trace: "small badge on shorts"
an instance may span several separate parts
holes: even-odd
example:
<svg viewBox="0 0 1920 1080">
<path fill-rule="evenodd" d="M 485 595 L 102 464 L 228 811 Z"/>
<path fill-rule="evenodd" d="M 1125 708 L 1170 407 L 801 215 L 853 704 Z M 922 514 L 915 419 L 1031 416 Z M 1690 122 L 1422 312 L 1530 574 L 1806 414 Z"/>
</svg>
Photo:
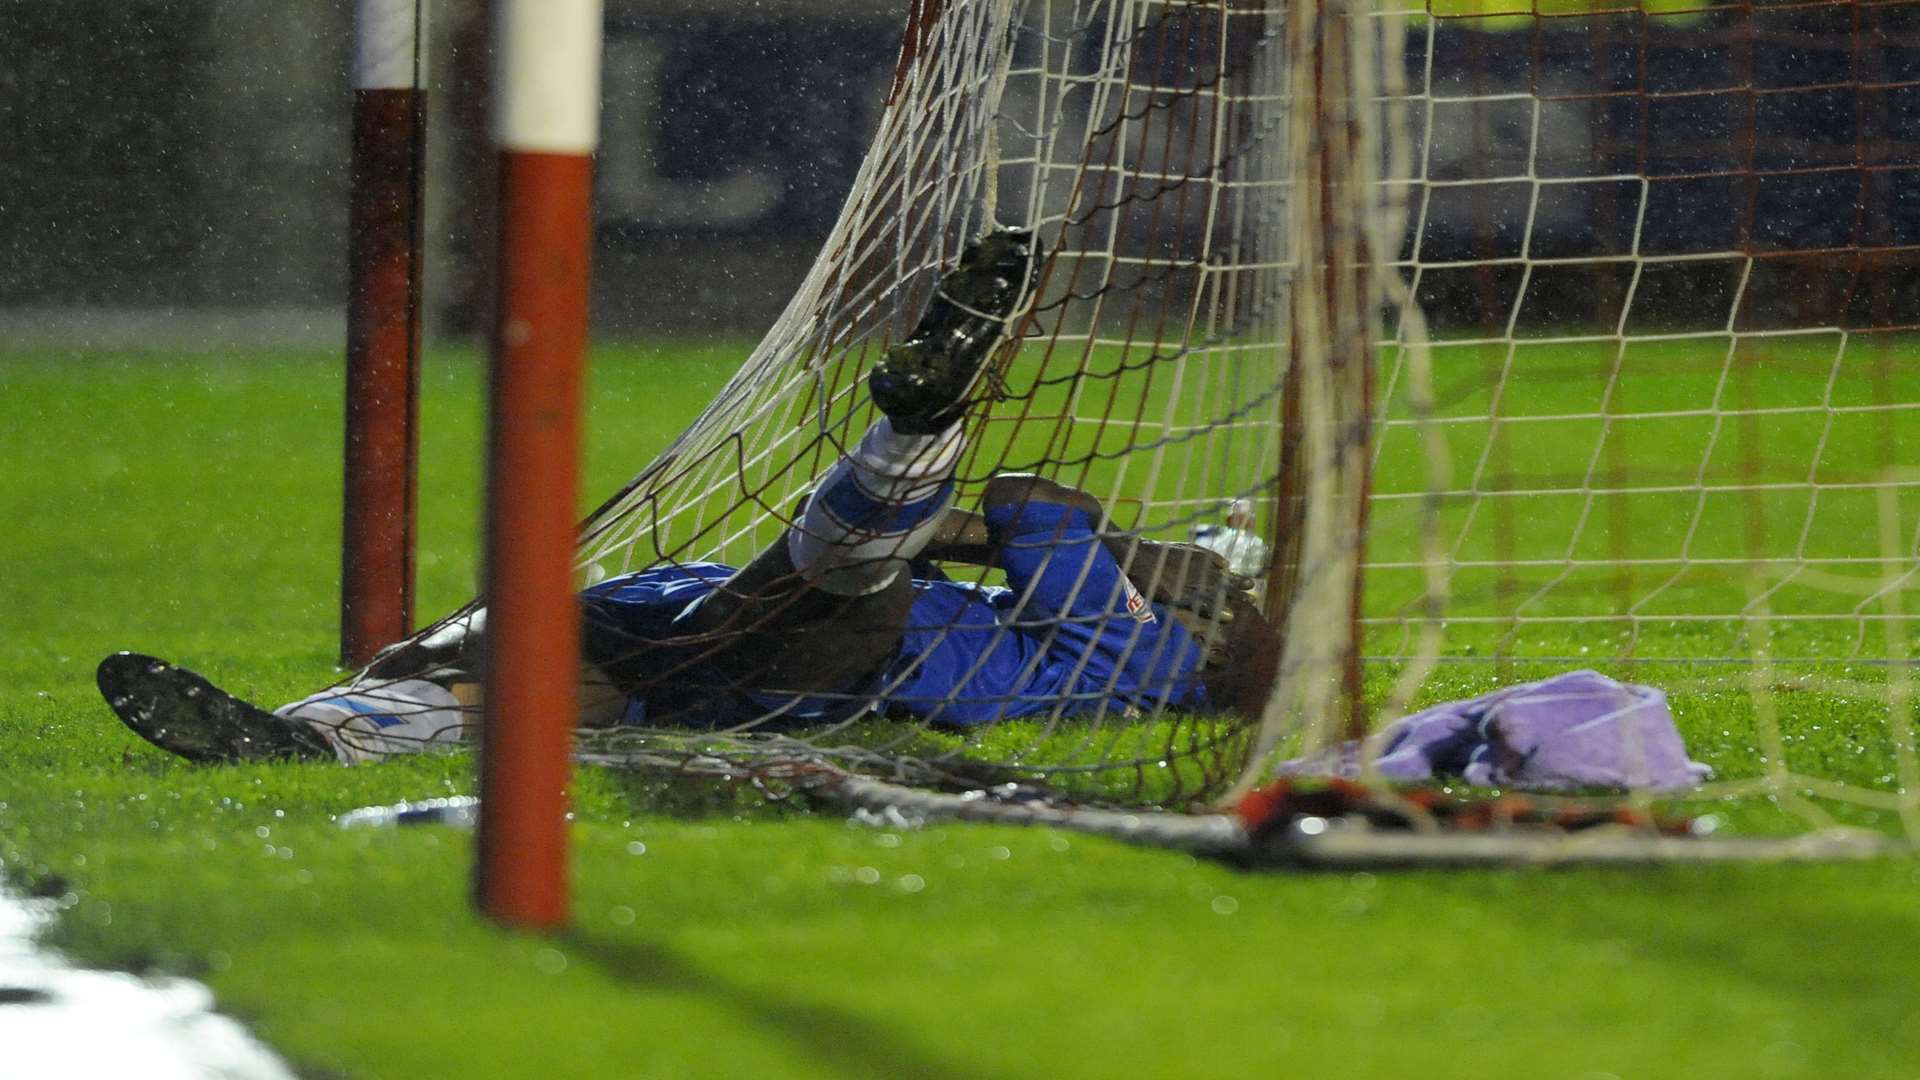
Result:
<svg viewBox="0 0 1920 1080">
<path fill-rule="evenodd" d="M 1148 624 L 1155 623 L 1157 620 L 1147 600 L 1127 577 L 1121 576 L 1125 590 L 1127 611 L 1136 621 Z"/>
</svg>

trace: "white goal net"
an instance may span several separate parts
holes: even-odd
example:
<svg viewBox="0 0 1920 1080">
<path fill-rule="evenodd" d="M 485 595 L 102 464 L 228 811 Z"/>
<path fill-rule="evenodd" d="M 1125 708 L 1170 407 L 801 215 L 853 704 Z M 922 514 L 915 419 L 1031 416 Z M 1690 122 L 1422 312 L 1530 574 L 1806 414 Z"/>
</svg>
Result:
<svg viewBox="0 0 1920 1080">
<path fill-rule="evenodd" d="M 1099 497 L 1112 536 L 1185 541 L 1243 499 L 1272 553 L 1258 587 L 1281 632 L 1262 715 L 1191 715 L 1073 699 L 964 733 L 866 714 L 808 732 L 620 730 L 599 751 L 655 760 L 816 754 L 869 765 L 981 763 L 1111 801 L 1186 805 L 1218 798 L 1280 757 L 1309 752 L 1433 700 L 1580 665 L 1664 686 L 1692 750 L 1720 777 L 1703 795 L 1762 795 L 1801 822 L 1901 820 L 1920 831 L 1909 666 L 1920 588 L 1920 193 L 1920 3 L 1650 7 L 1585 0 L 1525 7 L 1499 0 L 1431 4 L 916 0 L 890 101 L 836 229 L 783 315 L 701 417 L 586 524 L 580 559 L 587 580 L 702 561 L 741 565 L 793 524 L 797 502 L 875 418 L 863 376 L 887 346 L 907 336 L 965 246 L 995 225 L 1032 229 L 1047 253 L 1039 291 L 996 358 L 957 476 L 963 504 L 999 472 L 1034 471 Z M 995 572 L 948 567 L 991 586 Z"/>
</svg>

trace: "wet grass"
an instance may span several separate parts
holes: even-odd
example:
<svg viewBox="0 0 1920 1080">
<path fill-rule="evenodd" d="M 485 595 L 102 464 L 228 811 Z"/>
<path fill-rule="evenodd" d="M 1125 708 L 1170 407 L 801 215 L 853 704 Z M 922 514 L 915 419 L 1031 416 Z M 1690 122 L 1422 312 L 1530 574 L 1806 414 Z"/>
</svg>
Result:
<svg viewBox="0 0 1920 1080">
<path fill-rule="evenodd" d="M 57 898 L 65 909 L 53 940 L 87 963 L 193 973 L 309 1074 L 365 1076 L 1174 1076 L 1291 1071 L 1355 1076 L 1912 1076 L 1920 1055 L 1920 979 L 1903 944 L 1920 938 L 1920 867 L 1905 859 L 1856 866 L 1676 868 L 1637 872 L 1248 875 L 1185 857 L 1046 832 L 966 826 L 883 833 L 712 788 L 662 814 L 650 781 L 590 770 L 576 780 L 574 929 L 552 937 L 509 936 L 473 918 L 467 904 L 470 837 L 443 829 L 341 833 L 328 817 L 353 806 L 473 790 L 466 756 L 426 757 L 349 770 L 319 765 L 195 768 L 148 748 L 114 723 L 90 685 L 98 656 L 129 646 L 190 662 L 249 697 L 282 701 L 333 677 L 340 385 L 331 357 L 9 357 L 0 359 L 0 461 L 0 789 L 0 857 L 13 884 Z M 440 352 L 428 365 L 422 499 L 422 610 L 460 602 L 472 587 L 481 409 L 472 355 Z M 727 349 L 604 350 L 595 369 L 588 492 L 622 481 L 727 375 Z M 1776 695 L 1794 767 L 1884 790 L 1892 786 L 1884 705 L 1849 688 L 1884 677 L 1864 669 L 1783 671 L 1806 688 Z M 1634 672 L 1671 687 L 1694 754 L 1733 776 L 1762 771 L 1741 675 L 1680 664 Z M 1011 725 L 988 736 L 992 753 L 1033 745 L 1150 759 L 1168 732 L 1114 729 L 1108 741 Z M 1558 669 L 1521 661 L 1447 669 L 1423 693 L 1435 700 Z M 1762 800 L 1721 807 L 1755 830 L 1780 827 L 1780 812 Z M 1573 656 L 1584 643 L 1573 631 L 1540 646 Z M 663 384 L 681 411 L 658 417 Z"/>
</svg>

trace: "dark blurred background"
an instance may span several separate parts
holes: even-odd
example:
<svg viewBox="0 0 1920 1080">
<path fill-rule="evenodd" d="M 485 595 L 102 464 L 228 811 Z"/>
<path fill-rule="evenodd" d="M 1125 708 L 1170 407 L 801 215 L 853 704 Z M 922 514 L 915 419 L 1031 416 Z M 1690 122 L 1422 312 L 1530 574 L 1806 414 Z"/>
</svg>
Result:
<svg viewBox="0 0 1920 1080">
<path fill-rule="evenodd" d="M 343 329 L 352 3 L 262 3 L 257 0 L 0 0 L 0 331 L 13 340 L 340 339 Z M 609 3 L 602 146 L 597 167 L 596 329 L 617 334 L 758 330 L 775 317 L 833 223 L 875 125 L 894 62 L 904 10 L 892 2 Z M 432 0 L 427 271 L 432 334 L 462 335 L 485 325 L 492 159 L 485 128 L 488 72 L 484 0 Z"/>
<path fill-rule="evenodd" d="M 1919 4 L 1832 4 L 1687 15 L 1451 20 L 1413 28 L 1407 72 L 1418 87 L 1432 49 L 1433 101 L 1412 108 L 1432 180 L 1402 253 L 1442 267 L 1423 272 L 1420 293 L 1441 332 L 1500 332 L 1514 312 L 1525 259 L 1602 259 L 1634 250 L 1653 256 L 1732 251 L 1762 256 L 1748 285 L 1758 316 L 1788 323 L 1843 322 L 1848 305 L 1920 306 L 1906 249 L 1920 241 L 1920 79 Z M 341 340 L 343 319 L 351 3 L 262 3 L 257 0 L 0 0 L 0 332 L 9 341 Z M 603 139 L 598 168 L 595 328 L 601 334 L 758 333 L 777 313 L 829 230 L 876 123 L 904 21 L 904 0 L 608 1 Z M 484 0 L 437 0 L 433 3 L 427 243 L 430 334 L 469 335 L 487 324 L 490 194 Z M 1536 266 L 1518 325 L 1613 327 L 1634 277 L 1628 263 Z M 1694 311 L 1725 313 L 1744 259 L 1664 264 L 1642 274 L 1631 315 L 1645 327 L 1686 326 Z M 1881 283 L 1878 300 L 1861 298 L 1862 271 Z"/>
</svg>

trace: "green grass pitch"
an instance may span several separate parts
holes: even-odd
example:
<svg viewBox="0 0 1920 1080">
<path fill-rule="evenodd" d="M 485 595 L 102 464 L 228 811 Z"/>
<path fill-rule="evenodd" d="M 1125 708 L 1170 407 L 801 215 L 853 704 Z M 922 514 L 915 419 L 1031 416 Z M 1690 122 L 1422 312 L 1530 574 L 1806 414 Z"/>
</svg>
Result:
<svg viewBox="0 0 1920 1080">
<path fill-rule="evenodd" d="M 346 770 L 324 765 L 194 768 L 147 747 L 115 723 L 91 686 L 102 654 L 132 647 L 189 663 L 248 697 L 277 703 L 334 678 L 341 390 L 337 357 L 16 354 L 0 357 L 0 806 L 0 858 L 12 886 L 60 898 L 53 942 L 89 964 L 193 974 L 308 1075 L 423 1077 L 647 1076 L 1181 1077 L 1199 1075 L 1912 1078 L 1920 1075 L 1920 867 L 1907 858 L 1853 866 L 1678 868 L 1623 872 L 1250 875 L 1176 855 L 1036 830 L 956 826 L 892 833 L 717 798 L 672 815 L 650 809 L 628 777 L 589 770 L 576 783 L 574 929 L 548 938 L 508 935 L 475 920 L 466 903 L 470 836 L 443 829 L 341 833 L 327 816 L 359 805 L 473 790 L 469 760 L 439 756 Z M 475 355 L 436 351 L 426 366 L 420 556 L 423 615 L 464 601 L 474 585 L 482 408 Z M 675 432 L 732 370 L 738 347 L 601 348 L 594 359 L 587 493 L 610 491 Z M 1883 787 L 1885 710 L 1811 693 L 1790 696 L 1789 752 L 1818 774 Z M 1736 776 L 1754 770 L 1739 708 L 1705 688 L 1675 700 L 1695 753 Z M 1483 689 L 1503 673 L 1478 665 L 1435 682 L 1433 697 Z M 1580 631 L 1540 644 L 1579 653 Z"/>
</svg>

